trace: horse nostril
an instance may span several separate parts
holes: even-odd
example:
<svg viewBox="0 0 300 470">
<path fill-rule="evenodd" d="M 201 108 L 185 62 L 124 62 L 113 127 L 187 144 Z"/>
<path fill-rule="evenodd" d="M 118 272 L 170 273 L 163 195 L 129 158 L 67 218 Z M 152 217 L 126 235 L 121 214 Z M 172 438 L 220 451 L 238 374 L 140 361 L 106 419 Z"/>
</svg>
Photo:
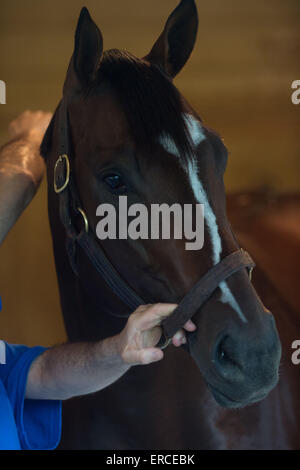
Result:
<svg viewBox="0 0 300 470">
<path fill-rule="evenodd" d="M 255 328 L 232 326 L 231 330 L 227 329 L 219 333 L 215 340 L 214 346 L 211 352 L 213 372 L 228 383 L 242 386 L 257 387 L 257 391 L 261 387 L 271 387 L 278 379 L 278 369 L 281 353 L 280 342 L 278 346 L 278 336 L 276 330 L 272 325 L 274 322 L 273 317 L 270 315 L 259 332 Z"/>
<path fill-rule="evenodd" d="M 219 343 L 217 346 L 216 355 L 217 356 L 216 359 L 221 362 L 223 363 L 230 362 L 233 364 L 238 365 L 230 356 L 230 355 L 227 349 L 226 348 L 226 342 L 227 342 L 229 338 L 227 334 Z"/>
<path fill-rule="evenodd" d="M 237 361 L 231 346 L 232 340 L 229 335 L 224 335 L 217 343 L 215 349 L 213 361 L 218 372 L 221 376 L 227 379 L 234 376 L 236 378 L 242 374 L 242 367 Z"/>
<path fill-rule="evenodd" d="M 226 354 L 223 345 L 223 340 L 218 343 L 216 350 L 216 359 L 220 361 L 225 361 L 226 357 Z"/>
</svg>

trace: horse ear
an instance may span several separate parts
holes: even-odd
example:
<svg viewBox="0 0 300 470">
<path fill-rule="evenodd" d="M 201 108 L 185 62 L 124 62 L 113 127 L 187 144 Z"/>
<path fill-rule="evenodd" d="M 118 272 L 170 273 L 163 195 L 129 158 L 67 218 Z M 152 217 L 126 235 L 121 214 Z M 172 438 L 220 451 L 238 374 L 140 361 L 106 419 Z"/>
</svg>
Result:
<svg viewBox="0 0 300 470">
<path fill-rule="evenodd" d="M 103 51 L 103 39 L 100 31 L 92 19 L 87 8 L 83 7 L 80 13 L 75 35 L 75 46 L 73 55 L 69 67 L 66 80 L 64 87 L 64 91 L 70 87 L 81 88 L 89 86 L 94 80 L 98 71 L 102 57 Z"/>
<path fill-rule="evenodd" d="M 170 76 L 174 78 L 184 66 L 188 59 L 193 49 L 196 38 L 198 26 L 198 15 L 196 6 L 194 0 L 181 0 L 180 4 L 176 8 L 169 17 L 163 31 L 150 52 L 144 59 L 159 66 Z"/>
</svg>

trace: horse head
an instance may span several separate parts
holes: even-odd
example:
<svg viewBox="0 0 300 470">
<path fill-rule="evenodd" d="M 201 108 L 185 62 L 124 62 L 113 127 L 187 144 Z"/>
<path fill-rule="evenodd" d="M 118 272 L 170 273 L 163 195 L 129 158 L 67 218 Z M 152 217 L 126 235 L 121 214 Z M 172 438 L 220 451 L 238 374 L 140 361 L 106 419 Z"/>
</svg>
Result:
<svg viewBox="0 0 300 470">
<path fill-rule="evenodd" d="M 162 302 L 180 302 L 200 278 L 225 257 L 236 251 L 239 247 L 227 218 L 223 176 L 226 168 L 228 153 L 225 145 L 218 134 L 204 125 L 197 113 L 173 84 L 173 79 L 184 66 L 193 49 L 197 33 L 198 17 L 194 0 L 182 0 L 168 19 L 162 33 L 148 55 L 140 59 L 125 51 L 113 49 L 104 52 L 102 34 L 85 8 L 81 12 L 75 36 L 75 47 L 65 80 L 63 100 L 67 109 L 72 157 L 72 172 L 82 207 L 89 225 L 89 233 L 105 251 L 110 261 L 120 275 L 147 303 Z M 241 269 L 219 284 L 207 301 L 197 309 L 193 318 L 198 330 L 188 335 L 189 351 L 217 402 L 226 407 L 238 407 L 250 404 L 264 398 L 277 383 L 281 348 L 273 316 L 265 307 L 256 293 L 246 269 Z M 186 250 L 186 239 L 133 239 L 97 240 L 96 233 L 98 218 L 96 214 L 99 204 L 110 204 L 117 208 L 120 195 L 127 195 L 128 206 L 141 203 L 149 208 L 154 204 L 204 204 L 204 247 L 197 250 Z M 54 166 L 55 158 L 47 164 Z"/>
</svg>

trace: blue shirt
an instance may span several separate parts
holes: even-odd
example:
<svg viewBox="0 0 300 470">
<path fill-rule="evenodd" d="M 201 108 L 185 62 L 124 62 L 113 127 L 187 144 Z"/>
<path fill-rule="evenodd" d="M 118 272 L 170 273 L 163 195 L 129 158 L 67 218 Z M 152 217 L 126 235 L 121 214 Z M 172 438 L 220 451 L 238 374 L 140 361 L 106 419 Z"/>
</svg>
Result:
<svg viewBox="0 0 300 470">
<path fill-rule="evenodd" d="M 5 364 L 0 364 L 0 450 L 18 450 L 22 449 L 39 450 L 47 450 L 56 448 L 60 440 L 61 428 L 61 402 L 57 401 L 35 400 L 25 399 L 25 395 L 28 372 L 33 361 L 38 356 L 46 349 L 39 347 L 30 348 L 20 345 L 11 345 L 4 342 L 6 351 Z"/>
</svg>

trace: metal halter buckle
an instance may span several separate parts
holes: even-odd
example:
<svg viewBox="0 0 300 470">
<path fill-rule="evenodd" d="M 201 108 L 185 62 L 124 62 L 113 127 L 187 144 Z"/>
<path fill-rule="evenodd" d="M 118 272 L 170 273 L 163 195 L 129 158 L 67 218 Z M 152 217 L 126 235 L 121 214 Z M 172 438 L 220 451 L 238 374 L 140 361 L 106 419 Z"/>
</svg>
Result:
<svg viewBox="0 0 300 470">
<path fill-rule="evenodd" d="M 83 209 L 79 207 L 78 206 L 77 210 L 81 215 L 83 219 L 84 223 L 85 232 L 88 233 L 89 229 L 89 225 L 87 217 Z"/>
<path fill-rule="evenodd" d="M 59 156 L 58 160 L 56 162 L 54 169 L 54 191 L 58 194 L 62 192 L 68 185 L 70 176 L 70 165 L 68 157 L 66 154 L 64 154 Z M 65 178 L 64 182 L 60 185 L 61 172 L 60 174 L 59 171 L 59 167 L 60 165 L 64 165 Z"/>
<path fill-rule="evenodd" d="M 165 334 L 163 332 L 163 334 L 157 346 L 158 347 L 162 350 L 166 348 L 172 341 L 172 338 L 167 338 Z M 164 341 L 162 345 L 160 345 L 161 340 L 162 342 L 162 337 L 164 336 Z"/>
</svg>

